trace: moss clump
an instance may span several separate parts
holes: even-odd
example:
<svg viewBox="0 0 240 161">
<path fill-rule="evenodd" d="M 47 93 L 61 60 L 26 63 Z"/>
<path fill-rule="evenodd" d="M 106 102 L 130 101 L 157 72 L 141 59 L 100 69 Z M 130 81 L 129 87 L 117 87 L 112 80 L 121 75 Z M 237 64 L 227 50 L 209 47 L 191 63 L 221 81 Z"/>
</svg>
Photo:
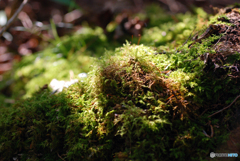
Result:
<svg viewBox="0 0 240 161">
<path fill-rule="evenodd" d="M 17 104 L 11 109 L 1 109 L 4 120 L 0 127 L 4 132 L 1 136 L 1 143 L 0 154 L 7 160 L 15 154 L 25 154 L 20 159 L 25 157 L 37 159 L 48 158 L 54 160 L 56 156 L 64 157 L 68 160 L 77 160 L 80 158 L 83 160 L 118 160 L 124 159 L 131 160 L 147 160 L 151 157 L 151 160 L 170 160 L 174 159 L 183 160 L 190 157 L 193 160 L 203 156 L 216 146 L 216 145 L 222 137 L 217 130 L 214 138 L 208 138 L 201 132 L 204 127 L 194 122 L 188 116 L 192 116 L 194 112 L 190 109 L 185 99 L 186 90 L 181 90 L 180 83 L 174 77 L 170 78 L 160 70 L 152 60 L 156 60 L 155 51 L 148 47 L 142 46 L 138 46 L 126 44 L 124 47 L 116 49 L 114 55 L 108 53 L 98 61 L 98 65 L 94 66 L 86 81 L 80 83 L 65 92 L 65 98 L 62 94 L 49 97 L 49 93 L 45 92 L 36 95 L 23 102 Z M 10 116 L 3 115 L 10 112 L 8 110 L 12 111 Z M 199 145 L 197 149 L 191 148 L 197 144 Z M 21 115 L 17 114 L 22 111 Z"/>
<path fill-rule="evenodd" d="M 23 160 L 29 159 L 36 160 L 46 159 L 51 160 L 63 159 L 68 160 L 180 160 L 204 160 L 227 136 L 226 127 L 234 128 L 233 124 L 230 120 L 233 110 L 229 109 L 217 114 L 213 114 L 236 98 L 239 87 L 239 75 L 235 68 L 239 68 L 239 53 L 235 51 L 221 53 L 219 42 L 224 43 L 229 39 L 222 39 L 222 35 L 225 25 L 219 25 L 208 28 L 210 32 L 205 33 L 181 46 L 176 50 L 170 50 L 166 52 L 160 52 L 153 48 L 142 45 L 132 45 L 128 43 L 114 51 L 108 51 L 101 58 L 92 60 L 95 62 L 86 80 L 77 84 L 66 90 L 62 94 L 50 95 L 48 91 L 43 90 L 36 93 L 32 97 L 17 103 L 11 108 L 1 108 L 0 130 L 4 132 L 0 134 L 0 153 L 1 159 L 8 160 L 13 157 Z M 237 29 L 233 28 L 230 33 Z"/>
<path fill-rule="evenodd" d="M 0 146 L 1 160 L 10 160 L 10 158 L 21 158 L 21 160 L 39 160 L 46 159 L 50 157 L 52 160 L 59 159 L 56 153 L 61 153 L 64 149 L 64 139 L 66 126 L 68 122 L 68 117 L 71 111 L 69 104 L 70 100 L 66 98 L 66 96 L 62 94 L 49 96 L 49 92 L 44 91 L 37 94 L 33 97 L 23 101 L 18 102 L 11 108 L 1 108 L 0 116 L 1 120 L 0 127 L 1 133 L 0 142 Z"/>
</svg>

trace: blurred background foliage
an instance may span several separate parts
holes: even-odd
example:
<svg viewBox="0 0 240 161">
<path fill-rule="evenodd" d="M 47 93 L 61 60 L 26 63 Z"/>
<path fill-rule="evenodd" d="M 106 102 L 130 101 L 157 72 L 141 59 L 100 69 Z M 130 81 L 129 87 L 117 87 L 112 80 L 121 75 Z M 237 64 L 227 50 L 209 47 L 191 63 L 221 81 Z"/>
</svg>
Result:
<svg viewBox="0 0 240 161">
<path fill-rule="evenodd" d="M 49 30 L 47 34 L 43 32 L 38 33 L 41 37 L 48 36 L 51 38 L 44 38 L 40 41 L 38 38 L 39 48 L 37 52 L 33 54 L 29 53 L 22 53 L 21 57 L 17 59 L 13 59 L 13 65 L 12 69 L 4 74 L 0 86 L 1 94 L 0 98 L 1 102 L 7 106 L 23 96 L 25 98 L 30 96 L 45 84 L 49 84 L 52 79 L 65 80 L 69 80 L 69 72 L 72 71 L 76 75 L 83 72 L 88 73 L 90 65 L 94 64 L 94 58 L 100 58 L 103 54 L 105 50 L 113 50 L 117 47 L 121 46 L 126 40 L 134 44 L 142 44 L 152 46 L 158 48 L 160 52 L 162 49 L 167 51 L 182 44 L 187 38 L 198 22 L 196 18 L 200 16 L 206 19 L 207 15 L 201 8 L 194 8 L 195 14 L 188 12 L 185 14 L 169 14 L 159 5 L 149 4 L 139 11 L 126 16 L 124 12 L 115 16 L 122 22 L 124 18 L 128 18 L 127 23 L 133 23 L 132 26 L 137 25 L 141 22 L 147 19 L 143 26 L 138 29 L 137 33 L 141 34 L 141 36 L 138 35 L 134 36 L 135 32 L 124 32 L 121 25 L 117 20 L 109 22 L 105 28 L 96 26 L 93 28 L 87 21 L 83 21 L 80 26 L 75 25 L 77 29 L 72 33 L 66 34 L 64 35 L 53 20 L 49 25 Z M 76 4 L 70 3 L 70 1 L 58 1 L 61 5 L 63 3 L 69 7 Z M 37 35 L 28 31 L 17 31 L 23 34 L 32 34 L 29 38 L 31 41 L 31 36 Z M 74 6 L 72 10 L 78 7 Z M 137 29 L 133 27 L 133 31 Z M 11 33 L 12 29 L 8 31 Z M 130 30 L 131 28 L 125 28 Z"/>
</svg>

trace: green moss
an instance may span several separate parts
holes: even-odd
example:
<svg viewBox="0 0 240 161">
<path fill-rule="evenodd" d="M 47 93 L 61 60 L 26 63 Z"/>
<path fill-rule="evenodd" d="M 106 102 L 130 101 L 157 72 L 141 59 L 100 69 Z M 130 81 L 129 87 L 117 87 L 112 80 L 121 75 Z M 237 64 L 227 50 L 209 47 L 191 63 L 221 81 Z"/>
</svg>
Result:
<svg viewBox="0 0 240 161">
<path fill-rule="evenodd" d="M 1 136 L 1 142 L 0 153 L 6 158 L 13 156 L 13 153 L 22 153 L 31 158 L 36 158 L 40 159 L 47 156 L 36 157 L 38 153 L 52 154 L 51 159 L 57 156 L 57 153 L 61 155 L 65 154 L 68 160 L 75 160 L 81 158 L 84 160 L 99 160 L 100 158 L 106 160 L 113 160 L 113 155 L 121 160 L 122 155 L 128 159 L 139 160 L 146 160 L 150 158 L 153 160 L 171 160 L 174 158 L 180 160 L 184 160 L 189 157 L 193 159 L 207 153 L 216 146 L 217 140 L 222 137 L 217 135 L 214 138 L 208 139 L 201 133 L 202 127 L 191 122 L 185 115 L 182 119 L 181 112 L 181 107 L 190 108 L 183 100 L 184 96 L 187 92 L 186 87 L 192 79 L 197 78 L 192 75 L 182 71 L 172 72 L 169 78 L 159 71 L 155 62 L 159 62 L 159 57 L 153 55 L 155 51 L 150 48 L 143 45 L 139 46 L 126 44 L 126 45 L 115 50 L 114 54 L 106 53 L 92 69 L 86 81 L 75 85 L 64 94 L 49 96 L 49 92 L 41 92 L 28 100 L 15 104 L 13 108 L 9 109 L 2 109 L 1 116 L 5 120 L 0 124 L 1 131 L 5 131 Z M 185 90 L 179 90 L 179 83 L 185 86 Z M 196 145 L 198 143 L 198 149 L 190 148 Z M 180 55 L 176 54 L 175 57 L 181 59 Z M 178 63 L 174 63 L 172 68 L 176 67 Z M 192 89 L 197 85 L 192 83 Z M 170 97 L 175 93 L 177 97 Z M 172 119 L 173 113 L 176 118 Z M 203 146 L 205 151 L 201 151 Z"/>
<path fill-rule="evenodd" d="M 14 156 L 17 157 L 16 151 L 19 155 L 20 150 L 25 155 L 32 159 L 34 158 L 40 160 L 46 155 L 38 157 L 37 157 L 36 153 L 48 153 L 47 155 L 52 154 L 51 158 L 54 159 L 58 159 L 58 158 L 55 152 L 60 150 L 64 145 L 64 130 L 68 121 L 67 117 L 70 113 L 70 107 L 68 106 L 69 100 L 62 94 L 56 96 L 52 95 L 50 98 L 48 92 L 45 92 L 38 94 L 34 97 L 28 99 L 17 103 L 11 108 L 1 108 L 0 116 L 1 120 L 0 126 L 1 132 L 2 130 L 0 141 L 1 142 L 0 147 L 1 159 L 8 160 Z"/>
<path fill-rule="evenodd" d="M 142 39 L 147 45 L 132 45 L 128 42 L 121 47 L 103 52 L 101 46 L 107 44 L 105 37 L 100 29 L 96 29 L 94 34 L 98 34 L 96 41 L 91 42 L 95 45 L 91 47 L 86 43 L 93 30 L 87 29 L 82 36 L 81 45 L 73 45 L 69 42 L 74 40 L 69 37 L 52 51 L 48 49 L 38 54 L 24 58 L 16 70 L 15 79 L 21 77 L 27 80 L 28 84 L 24 86 L 32 96 L 15 104 L 10 108 L 0 108 L 0 131 L 4 131 L 0 135 L 0 159 L 7 160 L 19 154 L 18 159 L 23 161 L 27 158 L 34 160 L 59 160 L 60 157 L 67 160 L 204 160 L 227 136 L 226 127 L 229 123 L 231 110 L 225 111 L 218 117 L 207 117 L 217 111 L 214 107 L 219 102 L 224 105 L 231 102 L 237 94 L 236 89 L 240 88 L 237 82 L 225 75 L 229 74 L 215 69 L 213 64 L 206 62 L 201 58 L 207 54 L 213 58 L 216 53 L 210 46 L 222 35 L 213 35 L 195 44 L 191 40 L 182 45 L 183 40 L 188 38 L 194 27 L 189 25 L 198 22 L 187 14 L 178 16 L 183 22 L 167 22 L 159 27 L 151 27 L 145 30 L 145 34 Z M 48 90 L 40 90 L 36 93 L 37 85 L 50 80 L 54 77 L 60 79 L 68 77 L 69 70 L 74 70 L 74 73 L 89 71 L 86 80 L 75 84 L 61 93 L 52 96 Z M 203 132 L 211 133 L 210 127 L 217 124 L 221 128 L 214 128 L 214 137 L 206 137 Z M 226 59 L 226 64 L 230 64 L 239 59 L 239 53 Z M 168 44 L 175 38 L 179 42 L 169 46 L 151 47 L 151 45 Z M 90 58 L 88 54 L 95 52 L 101 57 Z M 167 31 L 166 38 L 155 33 Z M 62 57 L 58 57 L 57 53 L 63 53 Z M 178 49 L 171 49 L 172 45 Z M 167 48 L 167 52 L 161 52 Z M 227 99 L 218 100 L 226 97 Z"/>
<path fill-rule="evenodd" d="M 69 36 L 65 36 L 61 39 L 55 34 L 56 40 L 51 41 L 51 46 L 36 54 L 24 57 L 22 61 L 16 64 L 11 74 L 4 76 L 4 81 L 0 82 L 0 89 L 6 88 L 5 89 L 9 90 L 10 98 L 16 99 L 24 96 L 24 98 L 29 97 L 40 87 L 48 83 L 55 78 L 61 80 L 68 80 L 70 70 L 76 74 L 89 71 L 89 67 L 93 62 L 92 57 L 99 57 L 103 55 L 106 49 L 112 52 L 117 47 L 121 46 L 123 44 L 109 39 L 104 35 L 102 28 L 92 29 L 88 27 L 84 27 L 78 32 Z M 197 22 L 197 16 L 189 13 L 185 14 L 179 14 L 175 16 L 171 16 L 167 14 L 159 7 L 155 5 L 151 5 L 146 8 L 145 16 L 141 18 L 150 18 L 150 23 L 144 31 L 140 43 L 151 46 L 157 46 L 159 50 L 169 51 L 173 48 L 182 44 L 191 33 L 192 30 Z M 134 38 L 132 44 L 138 43 L 139 38 Z M 10 86 L 4 82 L 9 82 L 9 79 L 11 79 Z M 155 11 L 161 12 L 163 14 L 155 14 Z M 129 40 L 133 39 L 130 36 Z M 163 46 L 158 46 L 159 45 L 165 45 Z"/>
<path fill-rule="evenodd" d="M 108 46 L 107 42 L 106 37 L 103 33 L 102 29 L 98 28 L 94 30 L 86 27 L 81 30 L 82 31 L 71 36 L 66 36 L 59 40 L 51 41 L 54 46 L 50 46 L 44 50 L 37 53 L 33 55 L 27 56 L 22 59 L 20 63 L 15 64 L 14 68 L 10 74 L 4 76 L 4 81 L 0 82 L 1 89 L 7 88 L 11 94 L 11 98 L 15 99 L 24 96 L 24 98 L 29 97 L 41 87 L 45 84 L 50 83 L 52 79 L 65 80 L 69 80 L 71 70 L 76 75 L 82 72 L 88 72 L 91 65 L 94 62 L 92 58 L 101 56 L 104 52 L 107 47 L 109 50 L 115 47 L 113 46 Z M 6 84 L 8 83 L 10 78 L 12 83 Z"/>
<path fill-rule="evenodd" d="M 229 26 L 232 26 L 234 24 L 228 23 L 229 18 L 224 14 L 220 14 L 222 15 L 217 15 L 213 16 L 209 22 L 207 23 L 210 24 L 221 24 Z M 222 22 L 221 20 L 222 18 Z"/>
<path fill-rule="evenodd" d="M 187 13 L 185 14 L 180 14 L 173 18 L 172 21 L 158 23 L 158 25 L 144 29 L 143 35 L 141 39 L 141 43 L 152 46 L 166 45 L 170 47 L 174 47 L 180 45 L 182 45 L 187 38 L 191 33 L 195 26 L 197 22 L 197 16 Z M 175 40 L 174 41 L 174 42 L 171 41 Z M 176 19 L 175 21 L 173 20 Z"/>
</svg>

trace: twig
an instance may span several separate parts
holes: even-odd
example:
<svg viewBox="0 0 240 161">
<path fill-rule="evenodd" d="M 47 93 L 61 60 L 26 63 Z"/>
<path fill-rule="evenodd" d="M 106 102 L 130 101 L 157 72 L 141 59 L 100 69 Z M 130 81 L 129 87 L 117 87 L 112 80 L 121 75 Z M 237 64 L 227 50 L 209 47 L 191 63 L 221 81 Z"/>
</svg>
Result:
<svg viewBox="0 0 240 161">
<path fill-rule="evenodd" d="M 210 124 L 211 131 L 211 135 L 209 136 L 203 128 L 203 134 L 209 138 L 212 138 L 214 133 L 213 128 L 212 124 L 211 126 Z"/>
<path fill-rule="evenodd" d="M 18 15 L 21 11 L 25 5 L 26 4 L 28 3 L 28 0 L 23 0 L 23 1 L 17 10 L 14 14 L 9 20 L 5 26 L 4 26 L 0 32 L 0 38 L 2 35 L 9 27 L 14 21 L 17 17 Z"/>
<path fill-rule="evenodd" d="M 208 116 L 209 117 L 211 117 L 219 113 L 228 108 L 232 106 L 232 104 L 236 102 L 239 97 L 240 99 L 240 95 L 238 95 L 231 104 L 224 108 L 218 111 L 213 114 Z"/>
<path fill-rule="evenodd" d="M 198 116 L 200 117 L 209 109 L 206 109 L 202 112 L 203 113 Z"/>
<path fill-rule="evenodd" d="M 211 139 L 213 137 L 214 133 L 213 127 L 214 126 L 210 125 L 211 131 Z"/>
<path fill-rule="evenodd" d="M 58 156 L 61 160 L 66 161 L 58 154 L 60 153 L 57 153 Z"/>
<path fill-rule="evenodd" d="M 203 134 L 209 138 L 210 138 L 210 137 L 203 128 Z"/>
<path fill-rule="evenodd" d="M 209 136 L 203 128 L 203 134 L 208 137 L 211 138 L 213 137 L 214 133 L 213 126 L 211 124 L 209 125 L 211 130 L 211 135 Z"/>
</svg>

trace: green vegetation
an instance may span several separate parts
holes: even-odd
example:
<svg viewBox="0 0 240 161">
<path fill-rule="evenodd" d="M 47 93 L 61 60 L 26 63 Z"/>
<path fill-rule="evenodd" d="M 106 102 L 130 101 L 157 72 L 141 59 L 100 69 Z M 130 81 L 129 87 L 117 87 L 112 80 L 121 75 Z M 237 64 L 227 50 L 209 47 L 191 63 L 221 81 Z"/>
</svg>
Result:
<svg viewBox="0 0 240 161">
<path fill-rule="evenodd" d="M 197 15 L 183 14 L 178 15 L 173 19 L 168 15 L 159 18 L 153 13 L 146 15 L 154 20 L 149 27 L 145 29 L 141 40 L 142 46 L 127 42 L 123 46 L 113 49 L 120 44 L 114 41 L 110 42 L 99 27 L 94 30 L 87 28 L 83 29 L 80 34 L 69 36 L 57 41 L 55 48 L 49 48 L 39 53 L 25 58 L 22 62 L 17 64 L 12 77 L 14 82 L 9 86 L 13 89 L 14 97 L 24 96 L 29 98 L 21 99 L 10 107 L 4 106 L 0 108 L 0 160 L 9 160 L 15 156 L 20 160 L 113 160 L 117 161 L 124 160 L 205 160 L 207 155 L 227 138 L 226 126 L 231 123 L 231 108 L 225 111 L 219 116 L 207 117 L 219 110 L 211 107 L 219 102 L 219 98 L 227 98 L 220 101 L 223 105 L 227 105 L 235 98 L 240 87 L 234 79 L 227 77 L 227 73 L 213 69 L 213 65 L 205 63 L 202 59 L 206 53 L 213 56 L 215 52 L 210 46 L 222 35 L 213 35 L 202 41 L 194 44 L 191 39 L 184 43 L 197 25 L 198 30 L 203 23 L 197 19 Z M 50 82 L 52 78 L 63 79 L 69 79 L 69 69 L 76 74 L 82 72 L 89 72 L 86 80 L 73 85 L 59 94 L 51 95 L 48 89 L 38 89 L 43 85 Z M 236 53 L 226 59 L 226 64 L 231 64 L 236 60 L 240 60 L 240 54 Z M 210 128 L 214 124 L 220 128 L 214 128 L 214 137 L 206 137 L 203 132 L 211 133 Z M 196 13 L 202 13 L 202 17 L 206 19 L 207 15 L 198 9 Z"/>
</svg>

